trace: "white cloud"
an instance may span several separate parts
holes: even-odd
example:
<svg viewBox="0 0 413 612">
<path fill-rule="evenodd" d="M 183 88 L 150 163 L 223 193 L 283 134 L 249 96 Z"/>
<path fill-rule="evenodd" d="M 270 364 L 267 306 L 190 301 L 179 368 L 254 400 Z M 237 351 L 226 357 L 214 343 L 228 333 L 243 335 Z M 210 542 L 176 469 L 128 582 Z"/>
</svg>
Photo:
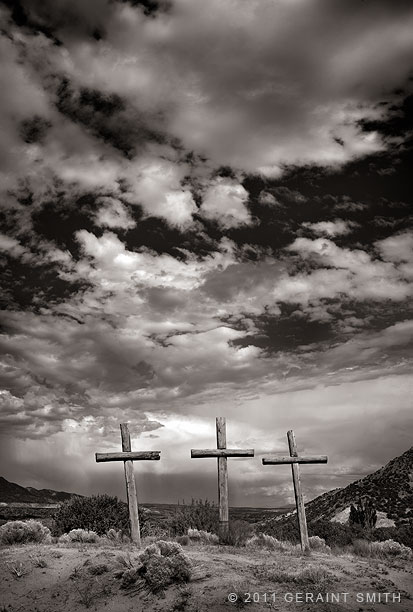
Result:
<svg viewBox="0 0 413 612">
<path fill-rule="evenodd" d="M 385 260 L 398 263 L 401 262 L 408 262 L 413 263 L 413 232 L 408 231 L 395 235 L 391 236 L 383 240 L 376 242 L 375 245 Z"/>
<path fill-rule="evenodd" d="M 102 227 L 128 229 L 135 227 L 136 223 L 130 216 L 128 211 L 124 204 L 118 200 L 110 197 L 101 197 L 98 201 L 101 205 L 95 216 L 95 223 Z"/>
<path fill-rule="evenodd" d="M 248 193 L 243 186 L 233 179 L 229 179 L 219 178 L 208 187 L 204 195 L 202 204 L 199 212 L 206 218 L 215 220 L 224 228 L 236 227 L 242 225 L 250 225 L 252 221 L 248 210 L 245 204 L 248 199 Z"/>
<path fill-rule="evenodd" d="M 326 235 L 332 237 L 338 236 L 345 235 L 351 232 L 355 224 L 347 220 L 336 219 L 333 221 L 324 221 L 312 223 L 308 222 L 303 223 L 302 226 L 313 231 L 317 235 Z"/>
<path fill-rule="evenodd" d="M 182 181 L 188 169 L 185 164 L 177 164 L 165 159 L 147 158 L 143 157 L 138 163 L 129 165 L 127 176 L 131 189 L 129 193 L 124 196 L 134 203 L 141 203 L 147 215 L 160 217 L 166 220 L 170 225 L 182 228 L 188 227 L 193 222 L 192 215 L 197 209 L 190 190 L 182 186 Z"/>
<path fill-rule="evenodd" d="M 412 295 L 413 287 L 401 270 L 391 263 L 374 259 L 366 252 L 360 249 L 353 249 L 341 248 L 336 245 L 331 240 L 320 238 L 313 240 L 306 238 L 297 238 L 287 249 L 299 253 L 301 257 L 324 267 L 308 273 L 301 273 L 285 279 L 278 284 L 275 295 L 280 296 L 284 293 L 290 299 L 306 302 L 310 299 L 324 297 L 335 297 L 343 294 L 352 298 L 380 300 L 387 299 L 401 301 Z"/>
</svg>

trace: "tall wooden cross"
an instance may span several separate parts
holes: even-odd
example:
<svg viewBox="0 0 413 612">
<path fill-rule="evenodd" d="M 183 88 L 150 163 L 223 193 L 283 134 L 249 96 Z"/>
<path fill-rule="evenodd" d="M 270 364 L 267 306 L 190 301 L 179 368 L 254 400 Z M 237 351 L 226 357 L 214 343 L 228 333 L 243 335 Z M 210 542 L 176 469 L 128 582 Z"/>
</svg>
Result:
<svg viewBox="0 0 413 612">
<path fill-rule="evenodd" d="M 310 548 L 307 527 L 304 500 L 301 487 L 299 468 L 299 464 L 327 463 L 327 456 L 298 456 L 294 433 L 291 429 L 287 434 L 290 456 L 276 456 L 264 457 L 262 460 L 263 465 L 291 464 L 297 513 L 300 533 L 301 547 L 303 551 L 309 550 Z"/>
<path fill-rule="evenodd" d="M 225 417 L 216 417 L 217 449 L 191 450 L 191 458 L 195 458 L 216 457 L 218 466 L 218 494 L 219 516 L 219 535 L 221 543 L 228 541 L 229 527 L 228 487 L 227 457 L 254 457 L 254 449 L 226 449 L 226 421 Z"/>
<path fill-rule="evenodd" d="M 124 461 L 124 466 L 129 514 L 131 537 L 133 542 L 140 546 L 141 542 L 140 537 L 139 518 L 138 511 L 138 502 L 134 474 L 133 461 L 140 460 L 160 460 L 160 451 L 148 451 L 132 452 L 130 435 L 127 422 L 120 424 L 122 447 L 122 452 L 106 453 L 95 453 L 96 461 L 97 462 Z"/>
</svg>

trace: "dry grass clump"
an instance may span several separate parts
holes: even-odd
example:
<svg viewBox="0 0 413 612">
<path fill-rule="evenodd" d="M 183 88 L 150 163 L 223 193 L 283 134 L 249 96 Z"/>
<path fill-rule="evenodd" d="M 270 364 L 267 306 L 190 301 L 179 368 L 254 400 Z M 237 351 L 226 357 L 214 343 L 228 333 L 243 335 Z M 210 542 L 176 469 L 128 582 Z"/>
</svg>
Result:
<svg viewBox="0 0 413 612">
<path fill-rule="evenodd" d="M 259 533 L 253 536 L 246 541 L 246 546 L 253 548 L 264 548 L 270 550 L 275 550 L 283 552 L 290 550 L 295 547 L 287 542 L 280 542 L 277 538 L 263 533 Z"/>
<path fill-rule="evenodd" d="M 0 527 L 0 543 L 6 545 L 26 543 L 51 543 L 51 531 L 40 522 L 31 519 L 27 521 L 11 521 L 6 523 Z"/>
<path fill-rule="evenodd" d="M 412 549 L 391 539 L 380 542 L 376 541 L 372 542 L 363 539 L 359 539 L 353 541 L 353 552 L 357 555 L 367 557 L 397 557 L 405 559 L 411 559 L 413 555 Z"/>
<path fill-rule="evenodd" d="M 276 583 L 294 585 L 298 588 L 304 588 L 309 591 L 318 592 L 322 593 L 327 591 L 331 588 L 331 584 L 335 579 L 334 575 L 322 566 L 309 566 L 297 571 L 289 571 L 280 566 L 276 566 L 269 569 L 266 573 L 266 578 Z"/>
<path fill-rule="evenodd" d="M 59 537 L 59 543 L 70 543 L 74 542 L 83 543 L 94 543 L 98 542 L 100 538 L 99 538 L 98 534 L 93 531 L 82 529 L 72 529 L 72 530 L 64 534 Z"/>
</svg>

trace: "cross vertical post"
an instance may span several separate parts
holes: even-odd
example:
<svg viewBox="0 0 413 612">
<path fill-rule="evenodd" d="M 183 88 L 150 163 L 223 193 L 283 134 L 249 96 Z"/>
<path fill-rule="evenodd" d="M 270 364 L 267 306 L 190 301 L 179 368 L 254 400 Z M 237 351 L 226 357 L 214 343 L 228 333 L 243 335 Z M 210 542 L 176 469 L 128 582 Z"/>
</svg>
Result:
<svg viewBox="0 0 413 612">
<path fill-rule="evenodd" d="M 138 502 L 133 464 L 132 460 L 126 460 L 124 463 L 124 469 L 126 484 L 127 497 L 130 521 L 131 539 L 134 542 L 140 547 L 141 542 L 140 535 L 140 530 L 138 508 Z M 131 452 L 131 441 L 127 422 L 120 424 L 122 447 L 122 452 Z"/>
<path fill-rule="evenodd" d="M 292 463 L 291 465 L 294 489 L 298 520 L 299 525 L 301 546 L 303 551 L 309 550 L 310 548 L 307 525 L 304 501 L 301 485 L 299 467 L 299 463 Z M 295 436 L 293 430 L 289 430 L 287 434 L 290 456 L 293 457 L 298 457 L 297 446 L 296 447 Z"/>
<path fill-rule="evenodd" d="M 299 469 L 299 464 L 327 463 L 328 457 L 323 455 L 315 456 L 298 456 L 297 447 L 293 430 L 288 430 L 287 435 L 290 457 L 279 457 L 275 456 L 265 457 L 262 460 L 263 465 L 270 465 L 291 464 L 295 498 L 300 535 L 300 539 L 302 551 L 304 552 L 310 549 L 308 534 L 304 500 L 301 485 Z"/>
<path fill-rule="evenodd" d="M 122 423 L 120 426 L 122 445 L 122 452 L 106 453 L 95 453 L 96 462 L 100 462 L 123 461 L 126 485 L 131 536 L 131 540 L 140 548 L 141 543 L 138 508 L 138 501 L 134 474 L 133 461 L 140 460 L 160 460 L 160 451 L 145 451 L 135 452 L 131 451 L 131 442 L 128 423 Z"/>
<path fill-rule="evenodd" d="M 229 515 L 228 492 L 228 481 L 227 460 L 227 456 L 219 456 L 217 460 L 218 466 L 218 493 L 219 515 L 219 536 L 221 541 L 227 541 L 229 533 Z M 219 449 L 226 449 L 226 421 L 225 417 L 216 417 L 216 425 L 217 447 Z"/>
<path fill-rule="evenodd" d="M 219 516 L 219 537 L 221 542 L 224 543 L 228 542 L 229 528 L 228 482 L 227 461 L 227 457 L 254 457 L 254 449 L 227 449 L 226 444 L 226 421 L 225 417 L 216 417 L 217 449 L 191 449 L 191 458 L 195 458 L 216 457 L 218 468 L 218 494 Z"/>
</svg>

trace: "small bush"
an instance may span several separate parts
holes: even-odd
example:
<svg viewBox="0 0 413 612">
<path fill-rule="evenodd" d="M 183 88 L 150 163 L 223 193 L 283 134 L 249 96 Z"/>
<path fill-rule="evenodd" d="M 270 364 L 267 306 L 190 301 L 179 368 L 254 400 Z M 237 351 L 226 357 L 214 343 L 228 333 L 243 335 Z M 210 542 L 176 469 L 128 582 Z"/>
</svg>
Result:
<svg viewBox="0 0 413 612">
<path fill-rule="evenodd" d="M 188 529 L 188 533 L 187 536 L 190 540 L 195 541 L 202 543 L 209 544 L 219 544 L 219 539 L 217 535 L 203 530 L 193 529 Z"/>
<path fill-rule="evenodd" d="M 354 539 L 358 537 L 364 537 L 364 531 L 360 528 L 354 527 L 336 522 L 324 520 L 309 522 L 308 530 L 310 536 L 317 536 L 323 539 L 328 546 L 337 546 L 342 547 L 351 545 Z"/>
<path fill-rule="evenodd" d="M 11 521 L 6 523 L 0 527 L 0 542 L 6 545 L 31 542 L 42 543 L 51 543 L 51 534 L 50 530 L 38 521 L 32 520 L 26 521 Z"/>
<path fill-rule="evenodd" d="M 193 500 L 190 505 L 183 504 L 178 506 L 174 515 L 169 518 L 167 524 L 172 535 L 178 536 L 187 534 L 188 529 L 196 529 L 214 533 L 218 532 L 219 519 L 217 506 L 207 500 Z"/>
<path fill-rule="evenodd" d="M 246 521 L 240 520 L 236 520 L 234 521 L 230 521 L 229 526 L 229 531 L 227 544 L 234 546 L 245 546 L 247 540 L 252 536 L 253 532 L 253 528 L 251 524 Z"/>
<path fill-rule="evenodd" d="M 411 559 L 413 555 L 412 549 L 393 540 L 389 539 L 381 542 L 378 541 L 370 542 L 366 540 L 355 540 L 353 543 L 353 553 L 365 557 L 386 557 L 397 556 L 404 559 Z"/>
<path fill-rule="evenodd" d="M 412 559 L 412 549 L 397 542 L 393 540 L 387 540 L 383 542 L 373 542 L 370 544 L 372 553 L 373 555 L 378 556 L 382 555 L 385 556 L 398 556 L 405 559 Z"/>
<path fill-rule="evenodd" d="M 318 550 L 322 551 L 327 552 L 331 550 L 329 546 L 327 546 L 325 540 L 322 538 L 318 536 L 310 536 L 309 539 L 310 548 L 313 550 Z"/>
<path fill-rule="evenodd" d="M 127 505 L 116 498 L 105 494 L 88 497 L 74 497 L 62 504 L 54 517 L 55 523 L 55 535 L 60 535 L 68 532 L 74 529 L 83 529 L 91 531 L 95 531 L 98 535 L 102 535 L 106 533 L 111 529 L 120 530 L 125 533 L 129 533 L 129 518 Z M 140 508 L 139 517 L 142 528 L 147 516 Z"/>
<path fill-rule="evenodd" d="M 95 543 L 99 541 L 99 537 L 96 532 L 83 529 L 74 529 L 70 531 L 70 532 L 59 537 L 59 543 L 69 543 L 73 542 L 86 543 Z"/>
<path fill-rule="evenodd" d="M 276 538 L 277 540 L 286 542 L 299 543 L 300 541 L 300 534 L 297 522 L 296 516 L 295 516 L 285 521 L 276 521 L 267 526 L 263 526 L 263 531 L 267 534 L 272 536 Z"/>
<path fill-rule="evenodd" d="M 190 578 L 190 562 L 188 558 L 184 553 L 182 548 L 178 543 L 161 540 L 148 546 L 139 556 L 140 565 L 137 568 L 130 564 L 121 573 L 123 588 L 137 588 L 141 581 L 152 593 L 159 593 L 163 591 L 166 586 L 188 582 Z"/>
<path fill-rule="evenodd" d="M 367 557 L 371 555 L 371 549 L 370 542 L 364 539 L 355 539 L 352 546 L 354 554 L 361 556 Z"/>
</svg>

